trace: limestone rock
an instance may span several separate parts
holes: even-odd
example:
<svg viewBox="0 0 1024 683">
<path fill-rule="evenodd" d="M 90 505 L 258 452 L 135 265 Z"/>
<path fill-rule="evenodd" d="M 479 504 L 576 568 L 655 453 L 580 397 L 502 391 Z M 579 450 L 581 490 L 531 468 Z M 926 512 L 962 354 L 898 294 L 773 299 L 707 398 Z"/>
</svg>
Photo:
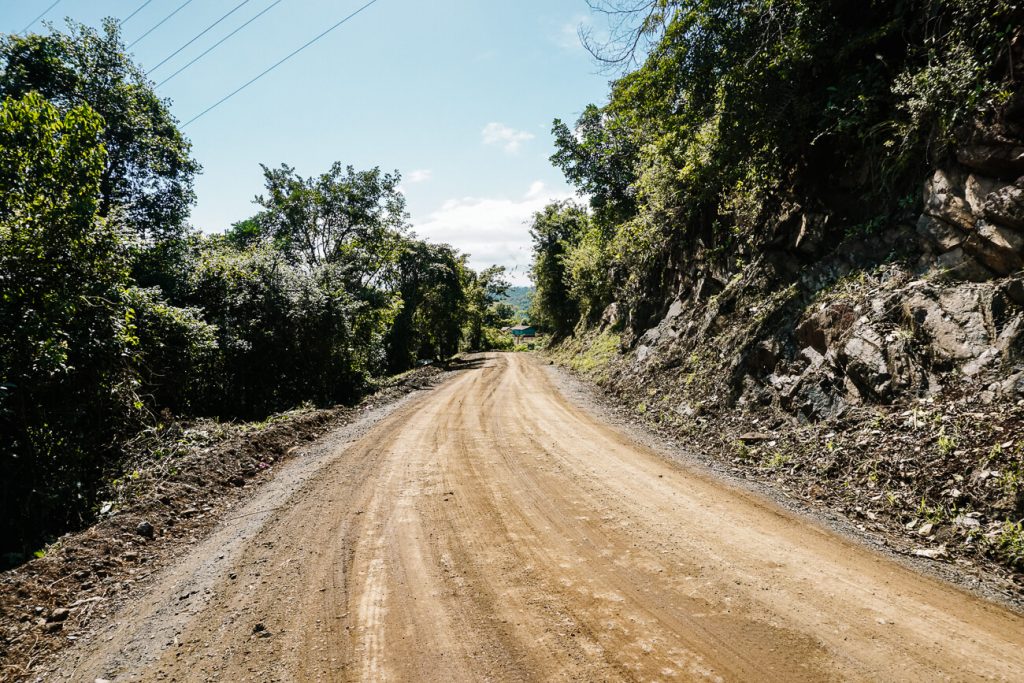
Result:
<svg viewBox="0 0 1024 683">
<path fill-rule="evenodd" d="M 842 414 L 846 409 L 847 405 L 841 394 L 835 390 L 832 377 L 824 373 L 814 373 L 808 375 L 799 385 L 793 397 L 791 407 L 803 421 L 816 421 L 832 419 Z"/>
<path fill-rule="evenodd" d="M 986 221 L 979 221 L 974 232 L 964 241 L 964 249 L 988 268 L 1000 275 L 1006 275 L 1021 269 L 1024 264 L 1024 235 L 1014 230 Z"/>
<path fill-rule="evenodd" d="M 1024 314 L 1018 313 L 1007 323 L 1000 330 L 993 352 L 1001 355 L 1004 365 L 1011 365 L 1024 360 Z"/>
<path fill-rule="evenodd" d="M 953 225 L 962 230 L 967 231 L 971 230 L 974 226 L 976 218 L 964 196 L 964 187 L 966 180 L 957 173 L 940 169 L 935 171 L 932 177 L 926 182 L 924 190 L 924 214 L 931 217 L 938 218 Z"/>
<path fill-rule="evenodd" d="M 984 210 L 984 206 L 990 194 L 1004 187 L 1005 183 L 1002 181 L 977 174 L 970 174 L 967 178 L 964 189 L 964 197 L 972 213 L 977 216 L 983 215 Z"/>
<path fill-rule="evenodd" d="M 803 345 L 812 347 L 820 353 L 824 354 L 835 341 L 843 336 L 851 327 L 858 317 L 851 304 L 847 302 L 837 302 L 825 307 L 819 308 L 811 313 L 797 326 L 796 333 L 797 340 Z"/>
<path fill-rule="evenodd" d="M 679 299 L 675 299 L 671 305 L 665 317 L 665 321 L 673 321 L 681 316 L 685 309 L 683 302 Z"/>
<path fill-rule="evenodd" d="M 1024 231 L 1024 178 L 1019 178 L 1015 184 L 1005 186 L 998 190 L 993 192 L 988 195 L 982 208 L 985 217 L 992 223 L 1019 231 Z"/>
<path fill-rule="evenodd" d="M 1019 277 L 1015 278 L 1009 278 L 1003 282 L 999 289 L 1000 293 L 1006 297 L 1010 301 L 1019 306 L 1024 307 L 1024 277 Z"/>
<path fill-rule="evenodd" d="M 600 326 L 602 330 L 609 327 L 616 327 L 621 321 L 621 316 L 620 307 L 617 302 L 613 302 L 606 307 L 602 314 L 600 322 Z"/>
<path fill-rule="evenodd" d="M 921 214 L 917 226 L 917 233 L 937 246 L 943 251 L 948 251 L 960 246 L 968 236 L 966 231 L 947 221 L 927 214 Z"/>
<path fill-rule="evenodd" d="M 935 266 L 944 279 L 958 280 L 972 282 L 984 282 L 990 280 L 994 277 L 994 273 L 980 264 L 974 257 L 966 253 L 962 247 L 957 247 L 942 254 L 935 259 Z"/>
<path fill-rule="evenodd" d="M 990 306 L 985 289 L 974 286 L 960 286 L 937 292 L 926 290 L 917 290 L 905 300 L 903 306 L 905 317 L 928 341 L 936 357 L 954 360 L 969 360 L 977 357 L 993 344 L 988 310 Z"/>
<path fill-rule="evenodd" d="M 879 396 L 883 396 L 889 393 L 891 376 L 885 353 L 885 339 L 871 324 L 859 324 L 841 352 L 841 358 L 848 376 L 862 389 L 867 389 L 869 393 Z"/>
</svg>

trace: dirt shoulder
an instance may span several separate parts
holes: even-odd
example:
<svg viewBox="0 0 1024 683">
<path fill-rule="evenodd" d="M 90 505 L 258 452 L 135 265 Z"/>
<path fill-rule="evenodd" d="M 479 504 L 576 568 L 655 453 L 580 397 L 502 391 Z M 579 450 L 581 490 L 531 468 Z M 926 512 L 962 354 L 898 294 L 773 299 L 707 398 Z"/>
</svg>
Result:
<svg viewBox="0 0 1024 683">
<path fill-rule="evenodd" d="M 407 373 L 387 383 L 353 407 L 306 409 L 280 414 L 260 423 L 227 424 L 204 421 L 180 427 L 164 440 L 167 446 L 139 460 L 123 480 L 115 483 L 108 510 L 96 524 L 82 531 L 66 535 L 47 548 L 45 555 L 0 575 L 0 681 L 28 680 L 67 647 L 95 636 L 121 610 L 152 585 L 158 573 L 224 523 L 245 521 L 232 518 L 249 502 L 261 494 L 266 483 L 295 470 L 309 471 L 333 450 L 359 436 L 398 407 L 414 392 L 432 387 L 450 372 L 430 366 Z"/>
<path fill-rule="evenodd" d="M 903 410 L 893 409 L 891 418 L 853 421 L 837 430 L 834 426 L 798 426 L 739 408 L 728 415 L 708 414 L 695 421 L 659 409 L 659 395 L 667 391 L 654 380 L 644 386 L 620 387 L 569 367 L 563 354 L 540 354 L 549 376 L 573 401 L 668 458 L 703 468 L 728 482 L 767 497 L 787 509 L 806 516 L 917 571 L 931 575 L 1020 612 L 1024 612 L 1024 575 L 993 554 L 981 535 L 988 520 L 977 512 L 954 521 L 953 516 L 927 517 L 937 513 L 915 506 L 913 490 L 908 485 L 893 496 L 875 472 L 902 460 L 920 460 L 921 445 L 931 441 L 902 426 Z M 962 411 L 994 424 L 995 433 L 1012 442 L 1024 425 L 1004 411 L 988 411 L 986 418 L 969 405 Z M 926 463 L 920 477 L 951 488 L 979 483 L 976 477 L 965 485 L 949 461 Z M 833 468 L 822 470 L 816 460 L 825 451 Z M 978 524 L 964 529 L 971 519 L 978 519 Z M 827 443 L 842 444 L 828 452 Z M 977 430 L 994 425 L 975 424 Z M 953 406 L 942 406 L 951 415 Z"/>
</svg>

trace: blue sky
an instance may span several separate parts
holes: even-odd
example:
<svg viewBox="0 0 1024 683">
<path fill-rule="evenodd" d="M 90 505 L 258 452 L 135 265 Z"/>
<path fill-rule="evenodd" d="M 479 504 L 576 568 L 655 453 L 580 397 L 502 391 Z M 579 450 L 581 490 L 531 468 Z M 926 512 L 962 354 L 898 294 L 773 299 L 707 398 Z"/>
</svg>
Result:
<svg viewBox="0 0 1024 683">
<path fill-rule="evenodd" d="M 423 238 L 448 242 L 469 253 L 477 268 L 496 262 L 511 268 L 516 283 L 526 283 L 524 268 L 529 262 L 528 216 L 550 200 L 572 195 L 558 171 L 550 166 L 552 118 L 574 120 L 587 103 L 604 101 L 608 77 L 600 74 L 576 38 L 576 27 L 591 20 L 585 0 L 381 0 L 252 86 L 184 129 L 204 170 L 196 185 L 198 201 L 191 217 L 196 228 L 215 232 L 254 212 L 252 199 L 263 187 L 259 163 L 294 165 L 302 175 L 318 174 L 336 160 L 362 168 L 400 169 L 414 229 Z M 278 5 L 159 90 L 185 122 L 366 2 L 362 0 L 282 0 Z M 242 0 L 195 0 L 130 50 L 143 68 L 153 67 Z M 273 0 L 250 0 L 233 15 L 150 75 L 157 83 L 270 4 Z M 45 19 L 62 23 L 65 15 L 94 26 L 105 16 L 126 17 L 144 0 L 62 0 Z M 0 6 L 0 31 L 17 32 L 49 6 L 53 0 L 25 0 Z M 122 27 L 129 44 L 185 1 L 154 0 Z"/>
</svg>

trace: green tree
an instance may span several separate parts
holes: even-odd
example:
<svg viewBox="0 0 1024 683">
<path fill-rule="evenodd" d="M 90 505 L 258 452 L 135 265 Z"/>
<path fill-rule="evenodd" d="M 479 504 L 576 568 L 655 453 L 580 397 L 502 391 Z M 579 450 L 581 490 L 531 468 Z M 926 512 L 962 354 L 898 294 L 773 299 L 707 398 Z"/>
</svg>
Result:
<svg viewBox="0 0 1024 683">
<path fill-rule="evenodd" d="M 398 190 L 401 175 L 382 173 L 378 167 L 362 172 L 335 162 L 328 171 L 317 177 L 303 178 L 287 165 L 274 169 L 263 166 L 266 194 L 256 199 L 264 210 L 257 218 L 263 233 L 294 262 L 312 270 L 327 264 L 343 264 L 354 282 L 364 286 L 379 278 L 397 254 L 401 236 L 408 228 L 404 197 Z"/>
<path fill-rule="evenodd" d="M 579 240 L 588 229 L 589 217 L 585 209 L 570 201 L 551 203 L 534 215 L 530 232 L 533 240 L 533 261 L 530 273 L 536 288 L 531 304 L 531 319 L 536 323 L 550 330 L 556 338 L 571 334 L 580 317 L 579 303 L 572 295 L 565 261 L 567 253 L 578 244 Z"/>
<path fill-rule="evenodd" d="M 829 215 L 827 249 L 841 243 L 845 231 L 910 221 L 922 179 L 936 166 L 947 163 L 958 139 L 963 141 L 975 126 L 1017 125 L 1020 27 L 1024 19 L 1024 6 L 1007 0 L 791 0 L 591 0 L 613 23 L 608 44 L 587 43 L 603 63 L 625 68 L 642 59 L 642 65 L 614 80 L 607 105 L 587 107 L 573 128 L 555 120 L 553 164 L 590 197 L 593 219 L 599 230 L 565 247 L 565 256 L 538 265 L 548 278 L 564 263 L 565 286 L 584 311 L 609 298 L 622 303 L 634 332 L 650 326 L 663 313 L 670 291 L 712 273 L 721 286 L 768 245 L 795 240 L 800 221 L 784 220 L 787 210 Z M 537 309 L 551 315 L 553 300 Z M 591 276 L 603 270 L 608 273 L 603 283 Z"/>
<path fill-rule="evenodd" d="M 500 315 L 503 311 L 497 308 L 499 300 L 505 296 L 511 285 L 505 277 L 505 267 L 494 265 L 475 273 L 467 269 L 465 288 L 466 292 L 466 311 L 467 321 L 466 340 L 470 349 L 486 351 L 487 345 L 486 341 L 494 336 L 485 334 L 488 327 L 492 329 L 504 322 Z"/>
<path fill-rule="evenodd" d="M 4 552 L 26 551 L 48 533 L 58 532 L 87 515 L 97 481 L 115 453 L 117 439 L 130 431 L 142 416 L 137 377 L 132 368 L 133 338 L 126 289 L 130 285 L 127 251 L 121 234 L 112 222 L 100 217 L 100 187 L 106 163 L 101 118 L 86 105 L 72 107 L 64 114 L 36 92 L 6 99 L 0 109 L 0 236 L 0 428 L 5 438 L 0 460 L 0 533 Z"/>
<path fill-rule="evenodd" d="M 8 34 L 0 39 L 0 96 L 19 98 L 35 90 L 64 113 L 86 104 L 103 118 L 102 135 L 106 156 L 100 179 L 99 215 L 106 218 L 115 208 L 122 212 L 122 221 L 140 235 L 158 241 L 181 235 L 193 197 L 193 178 L 200 168 L 190 155 L 190 145 L 178 129 L 167 102 L 159 98 L 142 70 L 132 62 L 120 37 L 119 23 L 113 19 L 105 20 L 102 32 L 80 24 L 71 23 L 66 33 L 54 31 L 47 35 L 30 34 L 25 36 Z"/>
<path fill-rule="evenodd" d="M 417 240 L 406 240 L 403 245 L 392 275 L 391 287 L 400 298 L 400 309 L 385 339 L 388 370 L 393 373 L 401 372 L 414 366 L 417 360 L 443 360 L 457 353 L 465 314 L 464 267 L 457 253 L 449 245 L 436 245 Z"/>
<path fill-rule="evenodd" d="M 382 340 L 393 319 L 396 306 L 390 294 L 348 290 L 348 283 L 326 266 L 312 274 L 269 245 L 262 244 L 239 249 L 220 238 L 208 238 L 198 245 L 179 304 L 202 310 L 206 321 L 213 326 L 218 352 L 214 367 L 200 384 L 201 398 L 193 402 L 197 413 L 227 417 L 257 418 L 307 402 L 325 406 L 358 397 L 383 362 Z"/>
<path fill-rule="evenodd" d="M 589 195 L 592 208 L 604 220 L 612 222 L 628 219 L 637 212 L 636 184 L 640 145 L 631 130 L 617 125 L 617 121 L 596 105 L 588 105 L 572 130 L 562 120 L 555 119 L 552 130 L 556 150 L 549 160 L 562 171 L 568 180 Z"/>
</svg>

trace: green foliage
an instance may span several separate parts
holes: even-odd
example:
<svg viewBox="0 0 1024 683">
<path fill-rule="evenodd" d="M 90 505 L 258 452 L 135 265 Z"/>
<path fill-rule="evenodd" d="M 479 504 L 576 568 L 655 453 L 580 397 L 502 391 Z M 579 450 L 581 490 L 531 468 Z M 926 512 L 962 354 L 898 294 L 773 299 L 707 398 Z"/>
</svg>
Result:
<svg viewBox="0 0 1024 683">
<path fill-rule="evenodd" d="M 190 145 L 180 132 L 166 102 L 158 97 L 143 71 L 131 61 L 121 39 L 118 21 L 107 19 L 101 32 L 80 24 L 71 23 L 66 34 L 54 31 L 46 35 L 30 34 L 23 36 L 8 34 L 0 40 L 0 97 L 20 98 L 30 92 L 37 92 L 65 114 L 85 104 L 102 117 L 102 138 L 106 154 L 100 180 L 99 214 L 105 217 L 119 209 L 126 225 L 142 236 L 159 240 L 181 234 L 193 196 L 192 181 L 200 166 L 190 158 Z"/>
<path fill-rule="evenodd" d="M 490 345 L 495 336 L 493 332 L 499 327 L 517 324 L 510 319 L 508 307 L 500 304 L 500 300 L 505 296 L 510 286 L 505 277 L 505 269 L 501 266 L 493 266 L 476 273 L 468 272 L 465 283 L 467 324 L 465 337 L 468 348 L 475 350 L 486 350 L 497 348 Z M 492 333 L 486 334 L 489 329 Z"/>
<path fill-rule="evenodd" d="M 571 333 L 580 316 L 580 302 L 572 297 L 566 259 L 589 228 L 590 219 L 585 209 L 570 201 L 553 203 L 534 215 L 531 230 L 534 246 L 534 259 L 531 270 L 531 276 L 536 287 L 531 304 L 530 318 L 535 323 L 552 332 L 555 337 L 565 336 Z"/>
<path fill-rule="evenodd" d="M 573 369 L 581 373 L 594 375 L 600 373 L 616 355 L 620 352 L 621 344 L 620 336 L 610 331 L 606 331 L 584 342 L 583 348 L 571 358 L 570 364 Z"/>
<path fill-rule="evenodd" d="M 418 360 L 443 360 L 455 354 L 458 350 L 466 315 L 465 268 L 457 253 L 447 245 L 434 245 L 416 240 L 407 240 L 402 247 L 391 280 L 391 286 L 400 299 L 400 309 L 385 337 L 386 365 L 389 372 L 398 373 L 413 367 Z"/>
<path fill-rule="evenodd" d="M 556 118 L 552 130 L 557 150 L 550 160 L 564 172 L 568 180 L 590 195 L 593 207 L 604 219 L 612 221 L 628 218 L 636 212 L 636 202 L 634 184 L 636 180 L 635 160 L 639 152 L 638 141 L 625 129 L 606 117 L 605 111 L 589 104 L 572 129 Z"/>
<path fill-rule="evenodd" d="M 203 310 L 195 307 L 180 308 L 169 304 L 163 297 L 162 291 L 155 287 L 145 289 L 133 286 L 126 289 L 126 335 L 132 355 L 133 363 L 139 374 L 139 380 L 148 404 L 154 408 L 167 409 L 177 414 L 201 414 L 205 408 L 199 402 L 211 375 L 218 370 L 218 329 L 205 320 Z"/>
<path fill-rule="evenodd" d="M 1024 488 L 1024 461 L 1018 458 L 1009 461 L 1001 471 L 998 479 L 1000 487 L 1005 494 L 1011 496 L 1017 496 Z"/>
<path fill-rule="evenodd" d="M 957 442 L 955 438 L 942 432 L 937 438 L 937 448 L 941 456 L 947 456 L 956 450 Z"/>
<path fill-rule="evenodd" d="M 762 467 L 772 470 L 776 470 L 781 469 L 792 462 L 792 456 L 777 450 L 769 454 L 766 454 L 762 462 Z"/>
<path fill-rule="evenodd" d="M 600 314 L 611 298 L 611 284 L 607 274 L 614 263 L 608 242 L 608 236 L 596 221 L 588 221 L 580 234 L 576 235 L 575 242 L 567 244 L 562 263 L 565 270 L 564 277 L 569 291 L 569 295 L 577 304 L 581 319 L 592 320 Z"/>
<path fill-rule="evenodd" d="M 99 189 L 106 160 L 100 117 L 84 104 L 63 114 L 36 92 L 17 99 L 7 98 L 0 109 L 0 237 L 0 430 L 5 444 L 0 459 L 0 531 L 6 548 L 31 548 L 40 534 L 60 529 L 88 510 L 89 498 L 115 440 L 130 430 L 140 417 L 138 383 L 130 362 L 135 341 L 126 291 L 129 281 L 126 241 L 113 222 L 99 217 Z"/>
<path fill-rule="evenodd" d="M 483 338 L 480 349 L 491 350 L 509 351 L 515 348 L 514 342 L 511 336 L 506 332 L 501 331 L 499 328 L 491 327 L 483 327 Z"/>
<path fill-rule="evenodd" d="M 644 329 L 660 314 L 666 290 L 678 284 L 678 271 L 712 262 L 727 275 L 774 239 L 777 245 L 795 226 L 773 222 L 785 205 L 828 215 L 832 242 L 904 219 L 916 208 L 905 199 L 916 195 L 930 165 L 943 160 L 956 136 L 973 123 L 993 118 L 1015 96 L 1008 50 L 1024 18 L 1022 6 L 1007 0 L 794 0 L 790 2 L 715 0 L 602 0 L 597 4 L 620 23 L 611 43 L 596 51 L 609 64 L 630 64 L 639 45 L 652 45 L 641 66 L 615 80 L 606 106 L 588 106 L 573 128 L 555 120 L 553 163 L 590 198 L 594 227 L 549 239 L 550 230 L 535 231 L 535 271 L 543 320 L 564 335 L 597 302 L 621 302 L 634 329 Z M 537 222 L 550 225 L 555 214 L 548 213 Z"/>
<path fill-rule="evenodd" d="M 1011 563 L 1019 568 L 1024 567 L 1024 521 L 1013 522 L 1006 521 L 993 540 L 993 544 L 997 552 Z"/>
<path fill-rule="evenodd" d="M 286 165 L 273 169 L 263 166 L 267 194 L 256 198 L 264 210 L 256 219 L 261 233 L 293 262 L 313 269 L 329 264 L 343 264 L 347 279 L 360 287 L 369 285 L 397 254 L 406 225 L 404 196 L 397 190 L 401 175 L 381 173 L 379 168 L 361 172 L 336 162 L 327 172 L 317 177 L 304 178 L 295 173 L 295 169 Z M 231 232 L 237 240 L 241 231 L 252 228 L 244 223 Z"/>
<path fill-rule="evenodd" d="M 259 215 L 236 223 L 223 235 L 190 234 L 184 227 L 198 165 L 189 158 L 189 145 L 141 70 L 129 60 L 112 19 L 102 33 L 73 24 L 68 33 L 0 37 L 0 192 L 0 437 L 0 554 L 24 557 L 62 532 L 91 520 L 105 482 L 124 482 L 123 464 L 147 449 L 164 449 L 160 433 L 177 415 L 257 419 L 304 404 L 328 405 L 356 399 L 378 375 L 455 355 L 467 329 L 480 347 L 504 345 L 496 329 L 508 318 L 508 307 L 496 304 L 507 288 L 500 267 L 473 273 L 453 248 L 410 239 L 398 175 L 335 165 L 319 176 L 304 178 L 287 166 L 264 170 L 266 185 Z"/>
<path fill-rule="evenodd" d="M 505 289 L 499 268 L 475 275 L 452 248 L 407 239 L 403 197 L 397 192 L 398 176 L 335 166 L 319 177 L 304 179 L 288 167 L 266 172 L 267 190 L 259 216 L 236 224 L 222 237 L 187 233 L 182 228 L 196 166 L 187 158 L 188 146 L 138 70 L 126 59 L 114 25 L 108 24 L 105 37 L 78 26 L 71 35 L 6 37 L 0 45 L 0 92 L 10 93 L 0 108 L 0 355 L 0 534 L 4 556 L 27 556 L 48 539 L 91 519 L 103 481 L 112 481 L 132 448 L 142 448 L 161 421 L 177 415 L 257 418 L 304 403 L 328 404 L 356 399 L 375 375 L 425 359 L 443 359 L 457 353 L 467 319 L 474 314 L 488 343 L 501 344 L 490 333 L 499 319 L 491 304 Z"/>
</svg>

